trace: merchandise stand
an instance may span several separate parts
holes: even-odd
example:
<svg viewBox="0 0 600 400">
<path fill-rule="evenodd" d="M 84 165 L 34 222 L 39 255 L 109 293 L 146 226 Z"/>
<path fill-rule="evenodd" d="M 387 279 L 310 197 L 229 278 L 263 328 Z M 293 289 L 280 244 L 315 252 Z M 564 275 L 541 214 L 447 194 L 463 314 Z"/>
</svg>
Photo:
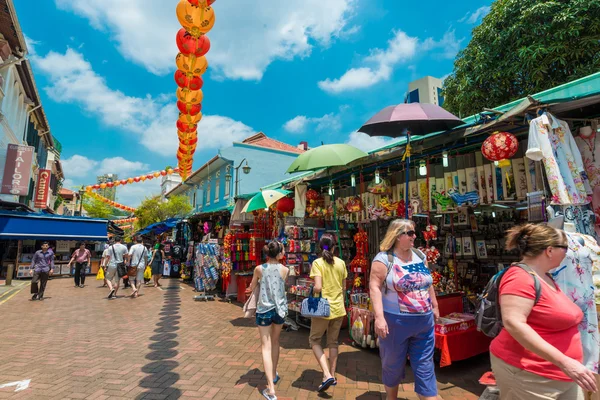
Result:
<svg viewBox="0 0 600 400">
<path fill-rule="evenodd" d="M 194 296 L 194 300 L 201 301 L 215 300 L 216 295 L 217 283 L 219 279 L 219 275 L 218 270 L 220 266 L 219 260 L 220 256 L 220 246 L 216 243 L 200 243 L 196 248 L 195 271 L 195 277 L 194 281 L 195 285 L 195 290 L 201 294 Z"/>
</svg>

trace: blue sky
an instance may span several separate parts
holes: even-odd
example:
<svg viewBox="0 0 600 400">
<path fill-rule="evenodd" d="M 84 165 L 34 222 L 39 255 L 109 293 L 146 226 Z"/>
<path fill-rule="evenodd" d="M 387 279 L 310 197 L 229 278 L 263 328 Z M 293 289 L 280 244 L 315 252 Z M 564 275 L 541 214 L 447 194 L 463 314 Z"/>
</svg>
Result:
<svg viewBox="0 0 600 400">
<path fill-rule="evenodd" d="M 383 144 L 385 139 L 365 137 L 355 132 L 368 118 L 385 106 L 402 102 L 409 82 L 426 75 L 441 77 L 451 73 L 455 54 L 468 43 L 473 29 L 488 11 L 490 2 L 484 0 L 411 2 L 396 0 L 290 0 L 278 2 L 250 2 L 239 0 L 217 0 L 214 5 L 216 24 L 209 34 L 211 49 L 208 53 L 209 70 L 204 76 L 203 118 L 198 127 L 199 143 L 194 164 L 196 168 L 213 156 L 218 148 L 261 131 L 274 138 L 293 144 L 306 140 L 311 144 L 348 142 L 367 149 Z M 175 165 L 177 144 L 174 71 L 176 54 L 175 35 L 180 26 L 175 15 L 176 0 L 57 0 L 37 2 L 35 7 L 23 0 L 16 0 L 16 7 L 21 26 L 26 36 L 35 77 L 52 132 L 63 144 L 62 158 L 67 179 L 65 187 L 93 183 L 98 172 L 118 173 L 123 178 L 161 169 L 166 165 Z M 134 207 L 143 197 L 159 192 L 157 180 L 119 188 L 118 200 Z"/>
</svg>

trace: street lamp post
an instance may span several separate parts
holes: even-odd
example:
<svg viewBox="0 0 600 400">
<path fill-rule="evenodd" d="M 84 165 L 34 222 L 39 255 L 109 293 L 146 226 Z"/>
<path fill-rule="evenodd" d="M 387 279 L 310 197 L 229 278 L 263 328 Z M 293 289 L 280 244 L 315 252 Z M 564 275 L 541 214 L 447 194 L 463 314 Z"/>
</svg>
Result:
<svg viewBox="0 0 600 400">
<path fill-rule="evenodd" d="M 249 174 L 251 170 L 251 168 L 248 164 L 248 163 L 245 157 L 236 168 L 234 168 L 235 172 L 234 191 L 234 199 L 238 196 L 239 180 L 239 168 L 241 167 L 244 174 Z M 229 184 L 231 180 L 231 174 L 228 172 L 225 177 L 226 183 Z M 246 164 L 242 167 L 245 160 Z"/>
<path fill-rule="evenodd" d="M 80 203 L 79 210 L 79 216 L 82 216 L 83 198 L 84 194 L 85 194 L 85 190 L 83 186 L 82 186 L 78 192 L 79 194 L 79 199 Z"/>
</svg>

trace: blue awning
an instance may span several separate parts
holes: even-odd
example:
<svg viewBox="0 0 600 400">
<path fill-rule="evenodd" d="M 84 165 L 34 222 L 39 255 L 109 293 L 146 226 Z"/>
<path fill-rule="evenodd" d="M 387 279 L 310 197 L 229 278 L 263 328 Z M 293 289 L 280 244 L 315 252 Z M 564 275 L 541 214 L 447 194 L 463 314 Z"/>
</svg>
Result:
<svg viewBox="0 0 600 400">
<path fill-rule="evenodd" d="M 108 240 L 107 231 L 108 220 L 83 217 L 72 217 L 40 213 L 32 213 L 17 211 L 0 210 L 0 239 L 27 239 L 50 240 L 77 240 L 104 241 Z"/>
<path fill-rule="evenodd" d="M 151 224 L 140 230 L 135 235 L 145 235 L 150 233 L 159 234 L 163 233 L 175 227 L 180 220 L 179 218 L 171 218 L 161 222 Z"/>
</svg>

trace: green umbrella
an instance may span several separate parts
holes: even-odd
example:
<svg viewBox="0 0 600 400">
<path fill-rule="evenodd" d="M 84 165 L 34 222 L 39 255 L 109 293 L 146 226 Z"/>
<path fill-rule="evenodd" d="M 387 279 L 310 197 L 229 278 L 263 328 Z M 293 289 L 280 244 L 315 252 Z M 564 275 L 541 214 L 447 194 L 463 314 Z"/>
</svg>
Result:
<svg viewBox="0 0 600 400">
<path fill-rule="evenodd" d="M 292 192 L 280 189 L 275 189 L 273 190 L 264 190 L 252 197 L 245 206 L 241 212 L 249 212 L 262 209 L 266 209 L 279 200 Z"/>
<path fill-rule="evenodd" d="M 329 145 L 323 145 L 307 151 L 299 155 L 290 166 L 286 172 L 291 173 L 305 171 L 310 171 L 330 167 L 347 165 L 353 161 L 368 156 L 365 152 L 350 145 L 344 144 L 333 144 Z"/>
</svg>

